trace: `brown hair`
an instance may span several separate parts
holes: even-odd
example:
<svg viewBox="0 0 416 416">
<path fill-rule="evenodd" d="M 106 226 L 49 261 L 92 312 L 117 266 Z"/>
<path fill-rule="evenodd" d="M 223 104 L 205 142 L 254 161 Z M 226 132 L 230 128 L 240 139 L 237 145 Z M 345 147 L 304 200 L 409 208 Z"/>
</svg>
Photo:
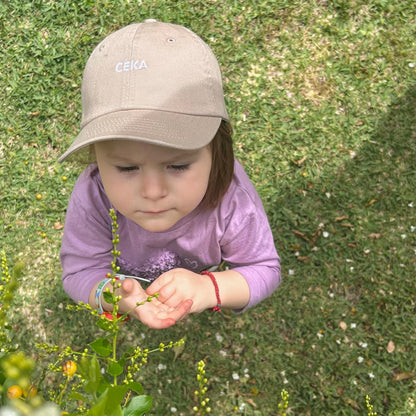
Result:
<svg viewBox="0 0 416 416">
<path fill-rule="evenodd" d="M 201 203 L 202 209 L 214 208 L 218 205 L 230 186 L 232 180 L 234 169 L 234 157 L 232 137 L 232 127 L 228 122 L 222 121 L 216 134 L 210 144 L 212 156 L 212 164 L 207 191 Z"/>
</svg>

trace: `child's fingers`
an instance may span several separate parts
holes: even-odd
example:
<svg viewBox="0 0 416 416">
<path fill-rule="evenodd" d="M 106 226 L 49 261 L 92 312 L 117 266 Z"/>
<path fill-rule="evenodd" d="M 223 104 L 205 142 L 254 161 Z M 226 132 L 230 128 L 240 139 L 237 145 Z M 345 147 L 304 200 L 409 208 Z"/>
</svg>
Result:
<svg viewBox="0 0 416 416">
<path fill-rule="evenodd" d="M 176 322 L 182 319 L 188 314 L 190 313 L 193 304 L 193 300 L 192 299 L 188 299 L 184 301 L 170 314 L 173 319 L 175 319 Z"/>
<path fill-rule="evenodd" d="M 148 314 L 141 317 L 141 321 L 145 324 L 151 328 L 156 329 L 164 329 L 169 327 L 173 325 L 177 322 L 182 319 L 190 312 L 193 302 L 191 299 L 188 299 L 183 302 L 176 308 L 168 313 L 164 311 L 152 317 Z"/>
<path fill-rule="evenodd" d="M 153 281 L 150 286 L 146 289 L 146 293 L 149 295 L 154 295 L 155 293 L 160 292 L 162 288 L 168 284 L 171 280 L 170 279 L 166 279 L 162 274 L 162 276 Z"/>
</svg>

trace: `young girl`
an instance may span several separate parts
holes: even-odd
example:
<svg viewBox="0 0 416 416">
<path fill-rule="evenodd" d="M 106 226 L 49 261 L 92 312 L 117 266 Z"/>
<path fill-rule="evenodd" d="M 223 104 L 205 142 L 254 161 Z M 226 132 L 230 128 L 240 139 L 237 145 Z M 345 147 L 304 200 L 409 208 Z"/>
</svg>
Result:
<svg viewBox="0 0 416 416">
<path fill-rule="evenodd" d="M 259 196 L 239 163 L 234 160 L 230 127 L 224 101 L 220 70 L 216 59 L 209 48 L 196 34 L 181 26 L 149 20 L 139 24 L 132 24 L 108 36 L 94 50 L 85 67 L 82 86 L 82 102 L 83 108 L 81 132 L 60 159 L 62 161 L 75 152 L 88 149 L 93 152 L 96 161 L 81 174 L 75 186 L 68 206 L 61 252 L 64 288 L 72 298 L 98 308 L 100 312 L 111 307 L 103 299 L 102 292 L 111 286 L 105 276 L 111 269 L 112 254 L 111 207 L 116 210 L 120 236 L 118 265 L 124 274 L 137 276 L 152 283 L 146 288 L 137 279 L 127 278 L 121 281 L 119 308 L 153 328 L 167 328 L 188 314 L 222 307 L 241 312 L 253 306 L 271 294 L 280 283 L 280 266 L 269 224 Z M 229 270 L 208 272 L 223 261 L 227 261 Z M 141 306 L 135 306 L 157 292 L 158 298 Z"/>
</svg>

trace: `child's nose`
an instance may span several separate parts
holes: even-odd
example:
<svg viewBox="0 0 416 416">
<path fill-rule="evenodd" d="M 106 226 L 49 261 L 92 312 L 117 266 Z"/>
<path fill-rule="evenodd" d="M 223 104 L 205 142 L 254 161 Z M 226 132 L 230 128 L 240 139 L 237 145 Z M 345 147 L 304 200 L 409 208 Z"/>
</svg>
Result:
<svg viewBox="0 0 416 416">
<path fill-rule="evenodd" d="M 167 188 L 165 179 L 162 173 L 154 172 L 149 172 L 147 173 L 143 173 L 141 179 L 142 180 L 141 185 L 141 193 L 144 198 L 152 200 L 156 200 L 165 197 L 167 194 Z"/>
</svg>

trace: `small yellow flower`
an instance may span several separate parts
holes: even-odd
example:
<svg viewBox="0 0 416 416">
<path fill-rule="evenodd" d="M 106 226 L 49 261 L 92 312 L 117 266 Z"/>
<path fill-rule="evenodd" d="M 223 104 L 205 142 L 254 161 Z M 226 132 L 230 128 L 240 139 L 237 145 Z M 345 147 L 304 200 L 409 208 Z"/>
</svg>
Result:
<svg viewBox="0 0 416 416">
<path fill-rule="evenodd" d="M 39 192 L 36 196 L 36 197 L 38 200 L 42 199 L 42 196 Z"/>
<path fill-rule="evenodd" d="M 68 179 L 67 176 L 62 176 L 62 180 L 65 181 Z"/>
<path fill-rule="evenodd" d="M 21 387 L 17 385 L 13 385 L 9 387 L 7 391 L 7 397 L 10 399 L 17 399 L 21 397 L 23 393 L 23 391 Z"/>
<path fill-rule="evenodd" d="M 70 376 L 74 375 L 77 370 L 77 366 L 75 362 L 73 361 L 67 361 L 62 367 L 63 372 L 66 376 L 70 377 Z"/>
</svg>

